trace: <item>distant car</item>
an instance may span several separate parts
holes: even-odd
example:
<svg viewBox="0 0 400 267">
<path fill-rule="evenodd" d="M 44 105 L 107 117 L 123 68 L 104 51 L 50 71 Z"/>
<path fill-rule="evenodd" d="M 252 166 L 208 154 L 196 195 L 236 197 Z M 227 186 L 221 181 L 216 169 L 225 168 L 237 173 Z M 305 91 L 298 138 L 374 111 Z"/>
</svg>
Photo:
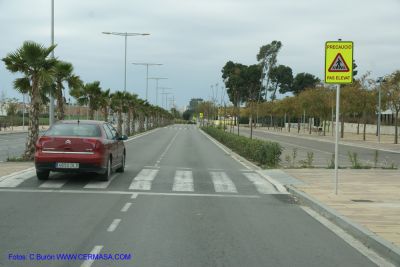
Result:
<svg viewBox="0 0 400 267">
<path fill-rule="evenodd" d="M 110 123 L 98 121 L 71 121 L 59 121 L 49 128 L 38 140 L 36 144 L 35 159 L 36 174 L 39 180 L 47 180 L 50 172 L 84 173 L 89 172 L 98 173 L 101 180 L 108 181 L 113 170 L 124 173 L 126 152 L 123 140 L 127 139 L 125 135 L 120 135 Z"/>
</svg>

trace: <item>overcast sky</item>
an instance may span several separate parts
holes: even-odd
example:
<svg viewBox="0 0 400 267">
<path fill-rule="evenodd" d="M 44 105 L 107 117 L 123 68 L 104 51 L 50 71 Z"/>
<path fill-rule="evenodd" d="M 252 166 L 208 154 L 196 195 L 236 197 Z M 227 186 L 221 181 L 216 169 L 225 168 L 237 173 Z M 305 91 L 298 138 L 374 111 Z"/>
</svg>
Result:
<svg viewBox="0 0 400 267">
<path fill-rule="evenodd" d="M 373 78 L 388 74 L 400 68 L 400 0 L 373 0 L 274 0 L 114 0 L 55 0 L 55 41 L 58 45 L 55 51 L 57 58 L 73 63 L 76 72 L 85 82 L 100 81 L 103 88 L 109 88 L 113 91 L 123 89 L 124 77 L 124 37 L 100 34 L 104 31 L 135 32 L 151 33 L 146 37 L 132 37 L 128 38 L 127 90 L 137 93 L 141 98 L 145 98 L 145 67 L 129 64 L 133 62 L 145 62 L 164 63 L 163 67 L 150 67 L 150 76 L 169 77 L 159 82 L 160 86 L 173 88 L 172 92 L 179 107 L 187 105 L 190 98 L 197 97 L 207 99 L 212 95 L 210 86 L 217 83 L 222 86 L 221 69 L 228 60 L 253 65 L 260 47 L 274 40 L 279 40 L 284 44 L 278 57 L 278 63 L 290 66 L 294 73 L 309 72 L 323 79 L 324 63 L 324 41 L 340 39 L 354 41 L 354 55 L 360 74 L 371 70 Z M 50 44 L 50 0 L 0 0 L 0 59 L 15 50 L 26 40 L 32 40 L 46 45 Z M 0 90 L 5 91 L 8 97 L 20 97 L 12 87 L 12 82 L 18 75 L 10 74 L 5 68 L 4 63 L 0 61 Z M 149 101 L 155 104 L 155 81 L 149 81 Z"/>
</svg>

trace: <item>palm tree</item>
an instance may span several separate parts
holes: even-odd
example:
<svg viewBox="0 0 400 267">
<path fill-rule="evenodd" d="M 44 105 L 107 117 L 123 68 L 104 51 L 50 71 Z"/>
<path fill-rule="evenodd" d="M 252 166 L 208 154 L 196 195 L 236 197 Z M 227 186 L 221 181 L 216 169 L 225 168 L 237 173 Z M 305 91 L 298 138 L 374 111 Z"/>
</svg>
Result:
<svg viewBox="0 0 400 267">
<path fill-rule="evenodd" d="M 127 114 L 126 127 L 126 133 L 128 136 L 135 133 L 135 119 L 137 103 L 138 99 L 136 94 L 125 93 L 127 94 L 126 101 L 126 110 Z"/>
<path fill-rule="evenodd" d="M 65 115 L 64 106 L 65 103 L 63 95 L 63 91 L 64 87 L 63 83 L 67 83 L 70 90 L 74 88 L 79 90 L 83 84 L 79 76 L 73 74 L 73 68 L 72 64 L 67 62 L 61 61 L 57 61 L 55 67 L 55 71 L 54 75 L 55 79 L 54 83 L 55 90 L 54 94 L 57 100 L 57 117 L 59 120 L 63 120 Z"/>
<path fill-rule="evenodd" d="M 126 95 L 123 92 L 119 91 L 114 92 L 116 93 L 111 94 L 111 107 L 113 111 L 117 113 L 118 116 L 117 121 L 117 130 L 119 134 L 122 134 L 122 128 L 123 120 L 122 113 L 124 112 L 125 108 L 125 99 Z"/>
<path fill-rule="evenodd" d="M 101 93 L 102 93 L 99 81 L 95 81 L 91 83 L 87 83 L 82 87 L 73 88 L 70 91 L 71 96 L 72 96 L 77 99 L 79 105 L 87 105 L 89 109 L 89 118 L 90 120 L 94 120 L 94 112 L 98 110 L 99 108 L 99 100 L 101 97 Z"/>
<path fill-rule="evenodd" d="M 14 88 L 20 91 L 28 92 L 31 100 L 29 121 L 28 136 L 24 153 L 23 158 L 29 160 L 33 160 L 35 149 L 35 144 L 38 138 L 39 130 L 39 116 L 40 106 L 42 101 L 41 97 L 43 85 L 48 84 L 52 82 L 56 60 L 52 58 L 49 58 L 50 53 L 55 49 L 55 45 L 48 47 L 42 45 L 31 41 L 25 41 L 21 47 L 14 52 L 8 54 L 3 60 L 7 69 L 13 73 L 21 72 L 25 77 L 17 78 L 14 82 Z"/>
<path fill-rule="evenodd" d="M 101 110 L 104 118 L 104 121 L 108 121 L 108 117 L 110 105 L 111 100 L 110 99 L 110 89 L 108 89 L 104 91 L 101 91 L 101 94 L 98 102 L 100 110 Z"/>
</svg>

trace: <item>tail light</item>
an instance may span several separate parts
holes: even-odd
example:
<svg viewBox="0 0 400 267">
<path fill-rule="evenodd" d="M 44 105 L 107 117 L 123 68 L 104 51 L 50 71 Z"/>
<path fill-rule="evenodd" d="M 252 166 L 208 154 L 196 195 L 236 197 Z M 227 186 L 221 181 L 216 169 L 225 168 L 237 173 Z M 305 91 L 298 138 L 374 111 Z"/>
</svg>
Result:
<svg viewBox="0 0 400 267">
<path fill-rule="evenodd" d="M 86 142 L 90 144 L 91 144 L 92 148 L 92 152 L 97 152 L 102 150 L 103 146 L 102 142 L 100 140 L 96 139 L 85 139 L 84 142 Z"/>
<path fill-rule="evenodd" d="M 36 150 L 42 150 L 44 144 L 52 139 L 50 138 L 52 137 L 45 136 L 41 136 L 43 137 L 40 137 L 36 143 Z"/>
</svg>

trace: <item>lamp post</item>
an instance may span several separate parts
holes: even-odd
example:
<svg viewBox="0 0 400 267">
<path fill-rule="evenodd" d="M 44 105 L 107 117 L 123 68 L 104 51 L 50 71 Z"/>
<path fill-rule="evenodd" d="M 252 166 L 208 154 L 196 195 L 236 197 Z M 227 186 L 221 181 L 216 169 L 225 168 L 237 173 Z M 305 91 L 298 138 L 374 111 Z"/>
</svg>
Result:
<svg viewBox="0 0 400 267">
<path fill-rule="evenodd" d="M 49 97 L 49 124 L 50 126 L 53 125 L 54 121 L 54 112 L 55 106 L 54 101 L 54 97 L 52 92 L 50 92 Z M 54 43 L 54 0 L 51 0 L 51 44 L 53 47 Z M 51 57 L 54 58 L 54 48 L 53 51 L 51 53 Z"/>
<path fill-rule="evenodd" d="M 165 99 L 166 103 L 165 102 L 166 106 L 165 104 L 165 110 L 168 110 L 168 95 L 173 94 L 169 92 L 163 92 L 162 95 L 165 95 Z"/>
<path fill-rule="evenodd" d="M 385 81 L 383 77 L 379 77 L 377 80 L 378 84 L 379 82 L 378 99 L 378 121 L 377 125 L 378 129 L 377 128 L 378 134 L 378 143 L 380 143 L 381 131 L 380 132 L 381 120 L 381 88 L 382 82 L 384 82 Z"/>
<path fill-rule="evenodd" d="M 146 66 L 146 100 L 148 100 L 148 74 L 149 66 L 160 66 L 164 64 L 156 63 L 137 63 L 135 62 L 131 64 L 136 65 L 142 65 Z"/>
<path fill-rule="evenodd" d="M 125 38 L 125 51 L 124 68 L 124 92 L 126 92 L 126 70 L 127 52 L 127 37 L 130 36 L 144 36 L 151 35 L 148 33 L 137 33 L 119 32 L 101 32 L 104 34 L 111 35 L 124 36 Z"/>
<path fill-rule="evenodd" d="M 158 86 L 158 81 L 160 80 L 167 79 L 169 78 L 161 77 L 151 77 L 147 79 L 149 79 L 156 80 L 156 105 L 158 105 L 158 91 L 159 87 Z"/>
<path fill-rule="evenodd" d="M 165 87 L 160 87 L 158 88 L 162 90 L 162 93 L 161 94 L 165 95 L 165 92 L 163 91 L 167 90 L 171 90 L 173 88 Z M 162 99 L 161 105 L 163 108 L 164 103 Z"/>
</svg>

